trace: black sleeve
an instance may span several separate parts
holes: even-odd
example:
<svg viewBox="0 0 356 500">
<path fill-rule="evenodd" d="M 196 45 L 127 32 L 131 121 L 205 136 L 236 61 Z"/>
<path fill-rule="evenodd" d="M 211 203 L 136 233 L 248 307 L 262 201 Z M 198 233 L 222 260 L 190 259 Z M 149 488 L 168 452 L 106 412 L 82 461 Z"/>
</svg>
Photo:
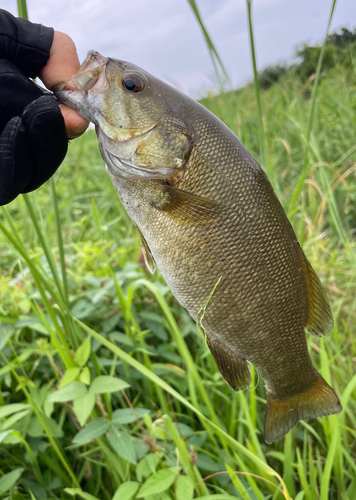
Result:
<svg viewBox="0 0 356 500">
<path fill-rule="evenodd" d="M 11 61 L 28 77 L 35 78 L 48 61 L 53 40 L 54 29 L 38 24 L 32 23 L 24 19 L 15 17 L 6 11 L 0 8 L 0 59 L 6 59 Z"/>
<path fill-rule="evenodd" d="M 36 189 L 54 174 L 66 155 L 68 143 L 64 120 L 57 102 L 53 95 L 45 95 L 29 78 L 35 78 L 48 61 L 54 33 L 53 29 L 21 19 L 16 18 L 0 8 L 0 206 L 9 203 L 21 193 L 25 193 Z"/>
</svg>

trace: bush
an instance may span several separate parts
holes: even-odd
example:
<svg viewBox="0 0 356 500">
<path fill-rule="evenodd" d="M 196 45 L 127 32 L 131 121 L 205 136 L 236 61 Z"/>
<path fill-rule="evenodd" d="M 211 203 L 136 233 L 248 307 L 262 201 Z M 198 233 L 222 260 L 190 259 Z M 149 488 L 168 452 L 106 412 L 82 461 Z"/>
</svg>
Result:
<svg viewBox="0 0 356 500">
<path fill-rule="evenodd" d="M 277 65 L 275 66 L 269 66 L 264 69 L 259 75 L 260 79 L 260 85 L 262 89 L 267 89 L 273 85 L 274 83 L 278 82 L 281 77 L 287 72 L 288 68 L 286 65 Z"/>
<path fill-rule="evenodd" d="M 261 89 L 267 89 L 279 81 L 281 77 L 291 70 L 304 81 L 316 72 L 319 59 L 322 47 L 318 45 L 314 46 L 304 44 L 296 49 L 295 56 L 297 61 L 291 65 L 281 64 L 266 67 L 259 75 Z M 355 53 L 356 45 L 356 29 L 353 31 L 343 27 L 340 33 L 335 32 L 329 35 L 327 38 L 321 69 L 323 73 L 327 72 L 338 64 L 352 67 L 353 63 L 352 53 Z"/>
</svg>

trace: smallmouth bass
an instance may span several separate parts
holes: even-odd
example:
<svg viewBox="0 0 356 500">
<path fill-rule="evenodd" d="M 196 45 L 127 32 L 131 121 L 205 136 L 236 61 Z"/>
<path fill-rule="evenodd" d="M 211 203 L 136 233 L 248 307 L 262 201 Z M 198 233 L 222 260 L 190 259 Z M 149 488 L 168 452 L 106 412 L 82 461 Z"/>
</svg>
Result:
<svg viewBox="0 0 356 500">
<path fill-rule="evenodd" d="M 107 171 L 123 204 L 139 231 L 146 263 L 152 273 L 157 266 L 179 303 L 196 319 L 204 307 L 204 315 L 199 319 L 205 332 L 207 344 L 223 377 L 235 391 L 247 388 L 252 383 L 248 363 L 252 363 L 263 377 L 266 385 L 267 403 L 265 422 L 265 441 L 270 443 L 283 436 L 300 420 L 337 413 L 343 410 L 335 393 L 313 366 L 307 348 L 305 328 L 312 334 L 321 335 L 331 330 L 333 325 L 332 313 L 320 281 L 303 253 L 288 219 L 263 170 L 235 135 L 217 118 L 197 102 L 130 63 L 102 56 L 92 50 L 73 79 L 56 86 L 55 93 L 60 101 L 76 109 L 82 116 L 95 124 L 101 153 L 107 165 Z"/>
</svg>

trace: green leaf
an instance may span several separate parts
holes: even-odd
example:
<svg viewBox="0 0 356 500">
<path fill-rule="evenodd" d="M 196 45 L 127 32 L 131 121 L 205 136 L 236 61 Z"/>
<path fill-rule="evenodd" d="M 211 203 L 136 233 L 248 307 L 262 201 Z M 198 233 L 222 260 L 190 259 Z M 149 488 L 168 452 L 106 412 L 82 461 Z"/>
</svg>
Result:
<svg viewBox="0 0 356 500">
<path fill-rule="evenodd" d="M 301 491 L 296 495 L 295 500 L 303 500 L 305 496 L 305 492 L 303 491 Z"/>
<path fill-rule="evenodd" d="M 88 424 L 85 428 L 75 435 L 72 441 L 75 444 L 81 444 L 89 442 L 101 436 L 107 431 L 110 426 L 109 422 L 103 418 L 97 418 Z"/>
<path fill-rule="evenodd" d="M 70 495 L 73 496 L 77 495 L 86 500 L 99 500 L 98 498 L 88 493 L 84 492 L 79 488 L 65 488 L 64 491 Z"/>
<path fill-rule="evenodd" d="M 90 385 L 91 378 L 89 368 L 85 366 L 81 373 L 79 377 L 80 381 L 85 384 L 88 385 Z"/>
<path fill-rule="evenodd" d="M 123 333 L 117 332 L 111 332 L 109 336 L 110 338 L 118 343 L 126 345 L 129 347 L 133 347 L 133 340 L 129 337 Z"/>
<path fill-rule="evenodd" d="M 14 426 L 16 422 L 20 421 L 22 419 L 30 413 L 31 413 L 31 409 L 27 409 L 16 413 L 10 416 L 2 425 L 2 430 L 4 431 Z"/>
<path fill-rule="evenodd" d="M 15 403 L 14 404 L 10 404 L 0 407 L 0 418 L 2 418 L 17 412 L 31 408 L 31 405 L 27 404 Z"/>
<path fill-rule="evenodd" d="M 108 440 L 115 451 L 120 456 L 125 460 L 133 464 L 137 464 L 136 456 L 136 452 L 134 444 L 132 439 L 127 432 L 122 430 L 118 431 L 115 427 L 112 427 L 108 435 Z"/>
<path fill-rule="evenodd" d="M 123 424 L 131 423 L 136 421 L 137 418 L 143 418 L 145 414 L 149 414 L 150 410 L 142 408 L 134 408 L 134 412 L 129 408 L 125 408 L 123 409 L 119 409 L 114 411 L 112 415 L 112 421 L 116 423 Z"/>
<path fill-rule="evenodd" d="M 8 491 L 16 482 L 20 477 L 22 474 L 24 470 L 24 468 L 21 468 L 14 470 L 6 474 L 0 478 L 0 495 L 1 495 Z"/>
<path fill-rule="evenodd" d="M 114 377 L 108 376 L 97 376 L 93 381 L 90 387 L 89 391 L 98 394 L 116 392 L 131 386 L 128 383 L 120 379 Z"/>
<path fill-rule="evenodd" d="M 43 408 L 46 416 L 49 417 L 50 417 L 53 412 L 54 408 L 54 403 L 53 401 L 49 401 L 48 398 L 47 398 L 44 403 Z"/>
<path fill-rule="evenodd" d="M 84 426 L 92 411 L 95 405 L 95 393 L 86 393 L 80 397 L 75 399 L 73 403 L 73 409 L 81 426 Z"/>
<path fill-rule="evenodd" d="M 112 499 L 113 500 L 131 500 L 137 491 L 139 487 L 139 483 L 132 481 L 127 481 L 119 486 L 114 495 Z"/>
<path fill-rule="evenodd" d="M 42 425 L 36 416 L 33 416 L 30 423 L 28 431 L 29 436 L 34 437 L 40 437 L 45 436 L 45 432 Z M 53 437 L 63 437 L 63 431 L 58 422 L 48 416 L 45 420 L 46 425 L 50 431 Z"/>
<path fill-rule="evenodd" d="M 1 444 L 12 431 L 12 429 L 9 429 L 9 430 L 2 432 L 0 432 L 0 442 Z"/>
<path fill-rule="evenodd" d="M 71 368 L 67 369 L 59 384 L 60 389 L 61 388 L 69 384 L 75 380 L 78 376 L 80 372 L 81 369 L 78 367 L 73 367 L 75 368 Z"/>
<path fill-rule="evenodd" d="M 57 390 L 48 396 L 48 401 L 59 402 L 64 402 L 73 400 L 83 395 L 86 391 L 86 386 L 81 382 L 75 381 L 61 389 Z"/>
<path fill-rule="evenodd" d="M 176 485 L 176 500 L 192 500 L 193 498 L 194 488 L 194 484 L 193 480 L 189 477 L 185 475 L 181 475 L 177 478 Z"/>
<path fill-rule="evenodd" d="M 143 479 L 156 472 L 156 469 L 160 459 L 159 458 L 156 454 L 152 453 L 148 454 L 141 460 L 137 466 L 136 470 L 136 474 L 137 480 L 141 482 L 142 480 Z"/>
<path fill-rule="evenodd" d="M 173 424 L 177 431 L 180 436 L 185 438 L 190 436 L 194 434 L 195 431 L 190 427 L 187 425 L 183 423 L 175 423 Z"/>
<path fill-rule="evenodd" d="M 15 324 L 15 328 L 21 328 L 28 327 L 35 331 L 48 335 L 49 335 L 49 333 L 47 329 L 43 324 L 39 322 L 37 318 L 24 316 L 23 319 L 21 319 Z"/>
<path fill-rule="evenodd" d="M 0 351 L 2 351 L 10 338 L 14 335 L 15 331 L 14 327 L 12 325 L 8 324 L 4 324 L 0 325 Z"/>
<path fill-rule="evenodd" d="M 160 492 L 162 493 L 151 495 L 145 496 L 144 500 L 170 500 L 173 498 L 165 492 Z"/>
<path fill-rule="evenodd" d="M 18 412 L 18 411 L 27 410 L 31 408 L 31 405 L 24 404 L 20 403 L 14 403 L 9 405 L 3 406 L 0 407 L 0 418 L 3 418 Z"/>
<path fill-rule="evenodd" d="M 199 453 L 198 456 L 197 463 L 198 467 L 210 472 L 217 472 L 224 471 L 225 467 L 221 464 L 205 454 Z"/>
<path fill-rule="evenodd" d="M 174 482 L 175 474 L 173 471 L 166 469 L 161 469 L 156 473 L 149 477 L 142 486 L 136 498 L 142 498 L 149 495 L 155 495 L 167 490 Z"/>
<path fill-rule="evenodd" d="M 91 351 L 91 346 L 90 339 L 88 338 L 80 345 L 75 354 L 75 360 L 78 364 L 80 367 L 84 367 L 86 364 L 89 358 Z"/>
<path fill-rule="evenodd" d="M 31 490 L 29 490 L 31 498 L 31 500 L 37 500 L 35 496 L 34 495 Z"/>
</svg>

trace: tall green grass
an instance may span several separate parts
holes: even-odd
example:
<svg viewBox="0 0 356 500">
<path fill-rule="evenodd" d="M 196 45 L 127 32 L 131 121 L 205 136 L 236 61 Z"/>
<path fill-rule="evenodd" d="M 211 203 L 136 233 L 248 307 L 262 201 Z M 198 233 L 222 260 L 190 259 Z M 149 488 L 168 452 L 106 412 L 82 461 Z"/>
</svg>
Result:
<svg viewBox="0 0 356 500">
<path fill-rule="evenodd" d="M 224 65 L 216 48 L 209 34 L 206 26 L 203 20 L 199 9 L 196 0 L 187 0 L 189 5 L 192 10 L 194 16 L 200 28 L 208 50 L 215 72 L 215 74 L 221 90 L 224 89 L 227 85 L 230 86 L 230 81 L 229 76 Z"/>
<path fill-rule="evenodd" d="M 262 435 L 265 404 L 263 382 L 254 370 L 251 389 L 234 394 L 221 377 L 197 327 L 172 296 L 159 274 L 147 276 L 142 260 L 139 237 L 117 197 L 107 175 L 92 130 L 70 145 L 68 156 L 53 180 L 35 193 L 20 198 L 0 211 L 0 258 L 2 269 L 0 284 L 0 497 L 15 499 L 66 499 L 71 498 L 128 500 L 135 497 L 151 500 L 229 499 L 353 500 L 356 496 L 355 434 L 356 386 L 355 364 L 356 288 L 355 255 L 356 150 L 354 143 L 356 100 L 354 89 L 356 68 L 337 66 L 319 81 L 316 99 L 310 99 L 307 86 L 314 84 L 300 81 L 290 72 L 267 91 L 259 92 L 261 106 L 256 105 L 254 86 L 206 98 L 202 103 L 218 115 L 242 140 L 257 159 L 262 159 L 258 119 L 264 119 L 265 155 L 275 189 L 286 208 L 296 193 L 305 164 L 305 138 L 310 127 L 310 165 L 290 218 L 305 251 L 329 292 L 335 318 L 335 329 L 324 339 L 308 338 L 314 364 L 340 395 L 344 409 L 342 414 L 299 424 L 281 441 L 267 447 Z"/>
</svg>

